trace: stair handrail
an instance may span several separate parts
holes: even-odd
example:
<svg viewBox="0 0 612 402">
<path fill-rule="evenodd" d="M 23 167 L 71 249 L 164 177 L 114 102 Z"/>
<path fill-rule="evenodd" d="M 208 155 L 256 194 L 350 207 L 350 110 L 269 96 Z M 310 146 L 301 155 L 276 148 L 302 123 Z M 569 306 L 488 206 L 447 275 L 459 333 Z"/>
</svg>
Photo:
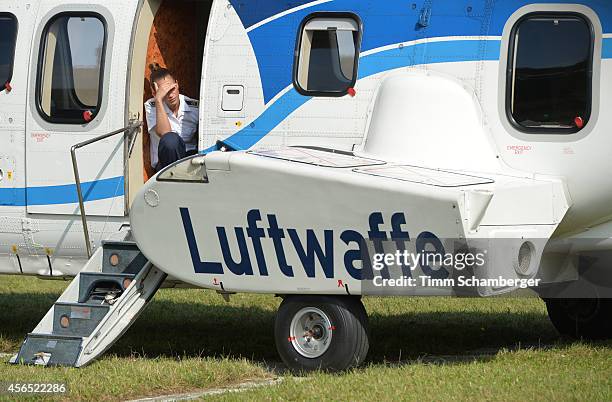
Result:
<svg viewBox="0 0 612 402">
<path fill-rule="evenodd" d="M 72 146 L 70 150 L 76 187 L 78 197 L 80 213 L 83 227 L 84 237 L 88 258 L 92 258 L 92 252 L 86 214 L 85 211 L 84 198 L 82 192 L 81 183 L 76 154 L 77 150 L 84 147 L 98 142 L 119 134 L 126 133 L 130 134 L 130 150 L 124 159 L 128 158 L 134 143 L 135 135 L 133 135 L 134 131 L 143 126 L 143 122 L 138 120 L 134 121 L 130 121 L 129 125 L 125 127 L 76 144 Z M 124 167 L 126 164 L 124 160 L 124 162 Z"/>
</svg>

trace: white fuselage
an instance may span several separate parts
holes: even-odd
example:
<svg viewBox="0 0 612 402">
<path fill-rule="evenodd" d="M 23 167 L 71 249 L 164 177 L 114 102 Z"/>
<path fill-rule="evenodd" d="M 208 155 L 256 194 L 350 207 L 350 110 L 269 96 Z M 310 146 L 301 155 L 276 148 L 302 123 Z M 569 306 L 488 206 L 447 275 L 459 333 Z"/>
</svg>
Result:
<svg viewBox="0 0 612 402">
<path fill-rule="evenodd" d="M 367 1 L 303 1 L 291 8 L 271 0 L 259 11 L 249 3 L 236 8 L 236 0 L 215 0 L 211 2 L 203 50 L 200 104 L 200 152 L 215 150 L 219 140 L 237 149 L 299 145 L 316 146 L 367 153 L 371 157 L 429 168 L 443 168 L 465 173 L 478 172 L 563 182 L 563 204 L 569 208 L 562 214 L 550 207 L 549 216 L 557 237 L 585 236 L 586 231 L 593 233 L 600 248 L 602 238 L 611 238 L 612 184 L 604 172 L 611 171 L 612 127 L 612 94 L 604 89 L 612 86 L 612 6 L 602 1 L 582 1 L 577 4 L 535 3 L 519 0 L 492 5 L 487 1 L 445 1 L 400 8 L 395 1 L 384 1 L 374 7 Z M 143 85 L 149 34 L 162 0 L 95 0 L 85 4 L 62 0 L 0 0 L 0 15 L 12 15 L 18 22 L 11 89 L 0 93 L 0 274 L 75 275 L 87 260 L 69 147 L 75 144 L 127 126 L 132 119 L 142 119 Z M 508 56 L 513 27 L 523 16 L 533 13 L 578 13 L 591 23 L 593 39 L 590 116 L 585 127 L 576 133 L 525 134 L 512 125 L 506 113 Z M 312 12 L 349 11 L 362 19 L 363 36 L 354 96 L 326 97 L 300 95 L 292 83 L 293 58 L 301 22 Z M 50 122 L 40 112 L 53 104 L 53 86 L 45 87 L 45 77 L 52 77 L 49 56 L 62 33 L 48 31 L 61 15 L 96 17 L 104 22 L 98 108 L 92 120 L 78 123 Z M 95 248 L 129 222 L 131 202 L 143 185 L 141 133 L 130 155 L 130 142 L 119 135 L 76 151 L 92 242 Z M 428 98 L 426 91 L 412 93 L 389 87 L 385 98 L 393 104 L 402 99 L 404 109 L 399 110 L 374 104 L 383 82 L 392 74 L 411 71 L 430 72 L 457 82 L 474 102 L 477 118 L 467 125 L 459 122 L 451 103 L 442 98 Z M 530 201 L 520 198 L 506 205 L 508 215 L 529 216 Z M 422 101 L 438 105 L 427 115 L 411 113 Z M 271 192 L 257 202 L 263 203 L 284 195 Z M 213 197 L 202 202 L 224 205 L 229 201 Z M 250 197 L 235 189 L 238 199 L 246 202 Z M 384 136 L 370 137 L 371 132 L 385 132 Z"/>
</svg>

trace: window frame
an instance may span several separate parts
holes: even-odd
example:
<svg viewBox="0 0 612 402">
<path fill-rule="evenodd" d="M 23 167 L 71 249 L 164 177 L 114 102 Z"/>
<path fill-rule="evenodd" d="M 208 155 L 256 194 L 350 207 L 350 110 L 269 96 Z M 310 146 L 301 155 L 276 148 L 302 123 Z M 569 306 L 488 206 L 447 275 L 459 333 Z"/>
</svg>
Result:
<svg viewBox="0 0 612 402">
<path fill-rule="evenodd" d="M 102 102 L 104 98 L 104 84 L 106 69 L 106 55 L 108 46 L 109 28 L 106 19 L 102 14 L 92 11 L 64 11 L 53 15 L 52 17 L 48 18 L 40 36 L 40 42 L 37 63 L 37 67 L 35 89 L 35 98 L 34 102 L 39 115 L 45 122 L 53 124 L 64 124 L 74 126 L 86 126 L 94 122 L 99 113 L 103 108 Z M 90 120 L 75 121 L 75 119 L 65 118 L 55 118 L 47 115 L 42 108 L 41 85 L 45 54 L 47 49 L 47 39 L 51 26 L 59 19 L 65 17 L 90 18 L 96 18 L 102 23 L 104 31 L 104 36 L 100 64 L 100 71 L 98 79 L 98 92 L 97 107 L 94 111 Z M 73 85 L 71 89 L 73 98 L 81 106 L 88 106 L 83 105 Z M 72 55 L 71 56 L 70 64 L 72 67 Z"/>
<path fill-rule="evenodd" d="M 564 136 L 576 134 L 585 130 L 591 122 L 593 111 L 593 90 L 595 74 L 595 52 L 596 34 L 594 25 L 590 18 L 586 15 L 582 13 L 573 11 L 537 11 L 524 14 L 514 23 L 509 35 L 505 85 L 506 89 L 505 102 L 505 109 L 508 120 L 513 128 L 522 133 L 528 134 L 560 135 Z M 582 128 L 574 127 L 570 128 L 556 127 L 526 127 L 520 124 L 514 117 L 512 109 L 512 104 L 514 96 L 513 86 L 514 82 L 517 31 L 520 29 L 522 23 L 530 19 L 545 18 L 567 18 L 569 17 L 576 18 L 585 22 L 589 29 L 591 39 L 589 50 L 588 79 L 586 117 L 587 122 Z"/>
<path fill-rule="evenodd" d="M 350 12 L 315 12 L 306 16 L 299 25 L 294 52 L 292 75 L 292 83 L 297 92 L 303 96 L 320 97 L 342 97 L 347 95 L 349 89 L 354 87 L 358 79 L 358 71 L 361 49 L 363 34 L 363 24 L 361 19 L 357 14 Z M 324 18 L 353 19 L 356 23 L 358 27 L 356 49 L 356 54 L 353 69 L 353 77 L 347 89 L 343 91 L 312 91 L 303 89 L 300 85 L 298 80 L 299 62 L 301 52 L 303 35 L 306 25 L 311 21 L 318 18 Z"/>
<path fill-rule="evenodd" d="M 19 21 L 17 17 L 13 14 L 9 12 L 0 12 L 0 18 L 7 18 L 12 19 L 15 25 L 14 38 L 13 43 L 13 47 L 11 57 L 11 61 L 9 69 L 7 78 L 5 82 L 0 82 L 0 84 L 2 87 L 0 90 L 3 90 L 6 83 L 10 83 L 13 77 L 15 61 L 16 52 L 17 48 L 17 42 L 19 31 Z"/>
</svg>

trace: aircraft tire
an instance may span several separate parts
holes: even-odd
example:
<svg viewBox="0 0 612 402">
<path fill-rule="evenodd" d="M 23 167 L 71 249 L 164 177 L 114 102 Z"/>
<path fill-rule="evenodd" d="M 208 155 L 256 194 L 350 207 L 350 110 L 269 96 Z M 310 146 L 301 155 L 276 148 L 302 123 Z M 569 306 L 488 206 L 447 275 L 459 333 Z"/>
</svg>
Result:
<svg viewBox="0 0 612 402">
<path fill-rule="evenodd" d="M 612 299 L 604 299 L 595 298 L 591 299 L 545 299 L 546 304 L 549 317 L 556 329 L 563 335 L 578 339 L 596 340 L 607 339 L 612 339 Z"/>
<path fill-rule="evenodd" d="M 359 298 L 348 296 L 307 296 L 298 295 L 286 297 L 281 304 L 277 313 L 275 323 L 275 338 L 277 350 L 283 361 L 293 372 L 305 372 L 318 370 L 334 372 L 341 371 L 357 366 L 365 360 L 369 347 L 368 322 L 366 311 Z"/>
</svg>

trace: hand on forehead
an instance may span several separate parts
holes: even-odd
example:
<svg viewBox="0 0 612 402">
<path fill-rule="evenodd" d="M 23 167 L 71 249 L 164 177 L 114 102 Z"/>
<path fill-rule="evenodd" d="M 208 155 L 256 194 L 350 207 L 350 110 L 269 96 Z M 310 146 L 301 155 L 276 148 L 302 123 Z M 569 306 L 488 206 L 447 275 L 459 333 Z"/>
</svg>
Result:
<svg viewBox="0 0 612 402">
<path fill-rule="evenodd" d="M 176 81 L 173 77 L 168 75 L 156 81 L 160 85 L 168 85 L 175 84 L 176 82 Z"/>
</svg>

